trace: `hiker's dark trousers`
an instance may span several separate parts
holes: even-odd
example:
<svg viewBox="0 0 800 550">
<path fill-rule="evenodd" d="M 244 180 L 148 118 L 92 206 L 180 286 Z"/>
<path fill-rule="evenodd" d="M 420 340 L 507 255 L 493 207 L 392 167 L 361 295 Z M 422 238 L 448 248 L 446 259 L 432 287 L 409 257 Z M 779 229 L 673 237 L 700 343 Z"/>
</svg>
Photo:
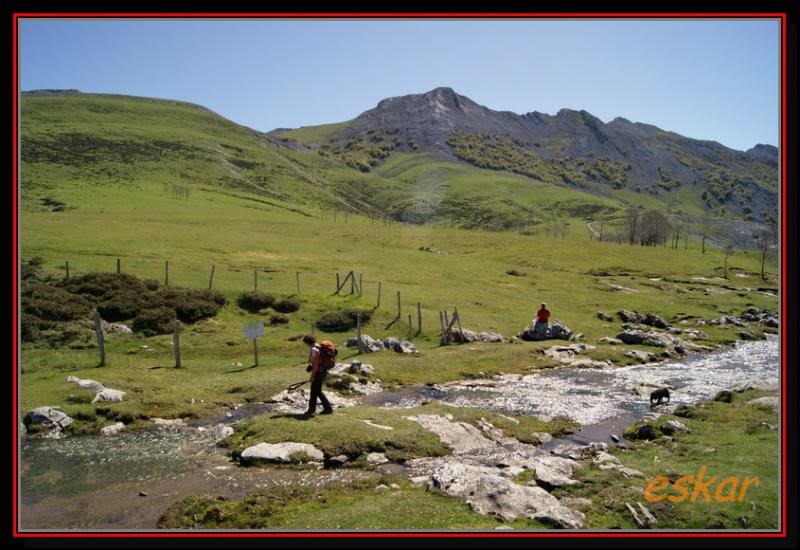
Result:
<svg viewBox="0 0 800 550">
<path fill-rule="evenodd" d="M 332 410 L 332 407 L 329 401 L 322 391 L 322 387 L 325 377 L 324 373 L 321 375 L 315 375 L 311 383 L 311 391 L 309 403 L 308 412 L 313 413 L 316 411 L 317 399 L 321 401 L 324 410 Z"/>
</svg>

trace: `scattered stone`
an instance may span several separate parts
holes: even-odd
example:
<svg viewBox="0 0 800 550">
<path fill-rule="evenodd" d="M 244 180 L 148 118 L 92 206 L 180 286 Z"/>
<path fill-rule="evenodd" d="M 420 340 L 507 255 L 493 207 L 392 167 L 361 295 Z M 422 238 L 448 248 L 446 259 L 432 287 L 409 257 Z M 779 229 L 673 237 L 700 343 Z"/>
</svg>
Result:
<svg viewBox="0 0 800 550">
<path fill-rule="evenodd" d="M 101 401 L 118 402 L 122 402 L 126 392 L 109 388 L 105 388 L 102 390 L 97 392 L 97 393 L 92 401 L 94 403 Z"/>
<path fill-rule="evenodd" d="M 744 340 L 756 340 L 757 338 L 751 333 L 747 331 L 740 331 L 738 334 L 739 339 Z"/>
<path fill-rule="evenodd" d="M 369 453 L 366 457 L 367 463 L 374 465 L 382 464 L 388 462 L 388 460 L 384 453 L 372 452 L 374 453 Z"/>
<path fill-rule="evenodd" d="M 365 352 L 376 352 L 385 350 L 384 343 L 379 340 L 374 339 L 368 335 L 362 333 L 362 342 Z M 358 348 L 358 340 L 355 336 L 347 339 L 345 346 L 349 348 Z"/>
<path fill-rule="evenodd" d="M 656 314 L 651 312 L 646 313 L 640 323 L 658 328 L 665 329 L 670 326 L 663 318 Z"/>
<path fill-rule="evenodd" d="M 622 321 L 628 323 L 642 323 L 643 317 L 640 313 L 633 311 L 623 310 L 617 311 L 617 313 Z"/>
<path fill-rule="evenodd" d="M 679 421 L 675 420 L 669 420 L 665 423 L 669 425 L 677 431 L 688 431 L 688 427 L 686 425 Z"/>
<path fill-rule="evenodd" d="M 67 414 L 60 410 L 53 407 L 43 406 L 35 409 L 27 413 L 23 420 L 26 429 L 32 424 L 39 424 L 46 428 L 51 428 L 59 431 L 71 424 L 73 420 Z"/>
<path fill-rule="evenodd" d="M 658 434 L 653 426 L 649 424 L 643 424 L 633 428 L 625 434 L 628 439 L 653 440 L 657 438 Z"/>
<path fill-rule="evenodd" d="M 343 454 L 339 455 L 329 458 L 328 463 L 332 466 L 341 466 L 349 461 L 349 457 Z"/>
<path fill-rule="evenodd" d="M 252 464 L 260 462 L 272 462 L 283 463 L 296 462 L 306 460 L 321 462 L 324 457 L 323 452 L 312 445 L 306 443 L 286 442 L 274 444 L 260 443 L 246 449 L 241 453 L 240 461 L 245 464 Z"/>
<path fill-rule="evenodd" d="M 597 317 L 602 320 L 609 322 L 611 322 L 615 319 L 610 315 L 601 310 L 600 309 L 597 313 Z"/>
<path fill-rule="evenodd" d="M 414 344 L 407 340 L 402 340 L 395 337 L 389 337 L 383 341 L 384 348 L 390 349 L 398 353 L 408 354 L 412 354 L 417 352 L 417 348 Z"/>
<path fill-rule="evenodd" d="M 115 423 L 101 428 L 101 434 L 105 436 L 109 436 L 117 434 L 125 429 L 125 424 L 121 422 L 117 422 Z"/>
<path fill-rule="evenodd" d="M 389 431 L 394 430 L 394 428 L 390 426 L 382 425 L 375 423 L 370 419 L 361 419 L 361 422 L 363 422 L 366 424 L 376 428 Z"/>
<path fill-rule="evenodd" d="M 692 407 L 687 405 L 680 405 L 673 411 L 673 415 L 685 418 L 692 418 L 694 415 L 694 411 Z"/>
<path fill-rule="evenodd" d="M 74 376 L 68 376 L 66 380 L 68 382 L 72 382 L 77 384 L 79 388 L 87 390 L 96 391 L 102 391 L 106 387 L 102 384 L 94 380 L 88 379 L 80 379 Z"/>
<path fill-rule="evenodd" d="M 593 503 L 591 499 L 580 497 L 565 497 L 560 499 L 561 503 L 571 508 L 587 508 L 593 505 Z"/>
<path fill-rule="evenodd" d="M 464 328 L 461 330 L 455 329 L 450 332 L 453 341 L 457 343 L 472 343 L 476 342 L 483 343 L 502 343 L 508 341 L 502 334 L 491 332 L 477 332 Z"/>
<path fill-rule="evenodd" d="M 158 418 L 151 418 L 152 421 L 158 429 L 174 429 L 183 428 L 187 427 L 185 421 L 181 418 L 170 419 Z"/>
<path fill-rule="evenodd" d="M 714 400 L 715 401 L 730 403 L 733 398 L 733 393 L 729 390 L 721 390 L 715 395 Z"/>
<path fill-rule="evenodd" d="M 778 396 L 766 396 L 754 399 L 747 402 L 747 404 L 753 405 L 757 407 L 767 409 L 771 409 L 778 413 L 780 409 L 780 405 Z"/>
<path fill-rule="evenodd" d="M 367 377 L 373 377 L 374 369 L 371 365 L 367 365 L 358 360 L 353 360 L 350 364 L 347 370 L 351 374 Z"/>
<path fill-rule="evenodd" d="M 610 438 L 613 442 L 618 443 L 620 442 L 620 438 L 615 434 L 610 434 Z"/>
<path fill-rule="evenodd" d="M 580 466 L 577 462 L 571 459 L 545 455 L 531 459 L 528 466 L 533 468 L 535 481 L 546 488 L 572 485 L 576 485 L 580 483 L 578 480 L 572 479 L 573 471 Z"/>
<path fill-rule="evenodd" d="M 378 484 L 374 489 L 374 491 L 379 492 L 381 492 L 389 490 L 389 488 L 388 486 L 383 484 Z"/>
<path fill-rule="evenodd" d="M 446 252 L 432 247 L 424 246 L 420 246 L 419 250 L 428 252 L 447 256 L 450 254 Z"/>
<path fill-rule="evenodd" d="M 138 492 L 139 496 L 143 496 L 144 497 L 149 496 L 147 492 L 141 491 Z"/>
<path fill-rule="evenodd" d="M 768 327 L 774 328 L 778 328 L 779 324 L 778 320 L 774 317 L 770 317 L 763 321 L 763 324 Z"/>
<path fill-rule="evenodd" d="M 617 338 L 611 337 L 603 337 L 598 340 L 599 343 L 613 345 L 620 345 L 624 343 L 623 341 Z"/>
<path fill-rule="evenodd" d="M 642 363 L 649 363 L 654 361 L 655 357 L 653 353 L 637 350 L 629 350 L 625 352 L 625 356 L 630 357 Z"/>
<path fill-rule="evenodd" d="M 389 487 L 394 490 L 399 490 L 400 488 L 401 487 L 397 484 L 395 483 L 391 483 Z"/>
<path fill-rule="evenodd" d="M 424 475 L 422 476 L 414 476 L 409 478 L 412 484 L 417 485 L 425 484 L 430 480 L 430 476 Z"/>
<path fill-rule="evenodd" d="M 133 332 L 131 328 L 126 325 L 122 323 L 104 323 L 103 327 L 106 333 L 111 334 L 116 334 L 114 333 L 123 334 L 132 334 Z"/>
</svg>

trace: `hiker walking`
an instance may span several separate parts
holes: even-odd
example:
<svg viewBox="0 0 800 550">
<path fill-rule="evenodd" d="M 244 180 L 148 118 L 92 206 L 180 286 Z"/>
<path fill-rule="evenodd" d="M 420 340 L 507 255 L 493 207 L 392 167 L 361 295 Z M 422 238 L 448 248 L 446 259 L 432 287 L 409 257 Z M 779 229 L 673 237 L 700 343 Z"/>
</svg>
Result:
<svg viewBox="0 0 800 550">
<path fill-rule="evenodd" d="M 550 312 L 547 308 L 545 303 L 542 303 L 540 308 L 537 313 L 537 316 L 534 327 L 534 332 L 543 338 L 546 336 L 547 330 L 549 325 L 548 323 L 550 315 Z"/>
<path fill-rule="evenodd" d="M 314 335 L 305 335 L 302 341 L 310 347 L 308 363 L 306 371 L 311 373 L 311 392 L 308 409 L 303 416 L 311 417 L 315 415 L 317 399 L 321 401 L 323 408 L 322 414 L 333 414 L 333 408 L 330 402 L 322 391 L 322 386 L 329 369 L 335 366 L 337 351 L 334 345 L 330 341 L 324 340 L 318 344 Z"/>
</svg>

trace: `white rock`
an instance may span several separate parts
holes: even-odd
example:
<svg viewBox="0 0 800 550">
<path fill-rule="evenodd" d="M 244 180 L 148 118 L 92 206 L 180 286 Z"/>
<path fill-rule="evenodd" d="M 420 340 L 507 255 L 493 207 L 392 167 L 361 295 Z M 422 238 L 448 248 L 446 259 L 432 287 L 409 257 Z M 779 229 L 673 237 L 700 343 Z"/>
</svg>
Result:
<svg viewBox="0 0 800 550">
<path fill-rule="evenodd" d="M 389 430 L 394 430 L 394 428 L 390 426 L 382 425 L 375 423 L 370 419 L 361 419 L 361 421 L 370 426 L 384 430 L 391 431 Z"/>
<path fill-rule="evenodd" d="M 244 450 L 241 455 L 241 462 L 248 464 L 260 462 L 272 462 L 287 463 L 293 460 L 297 461 L 306 458 L 316 461 L 322 461 L 324 457 L 323 452 L 312 445 L 306 443 L 286 442 L 274 444 L 264 443 L 260 443 Z"/>
<path fill-rule="evenodd" d="M 452 415 L 441 416 L 437 415 L 419 415 L 404 417 L 419 423 L 422 427 L 438 436 L 443 444 L 450 448 L 456 453 L 469 451 L 480 448 L 489 448 L 497 446 L 495 442 L 485 437 L 479 429 L 465 422 L 452 422 Z"/>
<path fill-rule="evenodd" d="M 121 422 L 116 422 L 116 423 L 103 427 L 101 430 L 102 435 L 108 436 L 117 434 L 121 431 L 125 429 L 125 424 Z"/>
<path fill-rule="evenodd" d="M 367 462 L 374 465 L 381 464 L 389 462 L 384 453 L 373 452 L 368 454 L 366 458 Z"/>
<path fill-rule="evenodd" d="M 126 392 L 109 388 L 106 388 L 97 392 L 97 393 L 91 403 L 102 401 L 117 402 L 121 402 L 126 394 Z"/>
</svg>

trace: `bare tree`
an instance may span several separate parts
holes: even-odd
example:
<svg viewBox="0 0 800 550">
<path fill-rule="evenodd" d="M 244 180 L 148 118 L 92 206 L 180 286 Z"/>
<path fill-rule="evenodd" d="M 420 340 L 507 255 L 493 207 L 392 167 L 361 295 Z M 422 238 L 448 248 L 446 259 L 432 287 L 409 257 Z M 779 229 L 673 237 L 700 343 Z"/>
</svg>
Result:
<svg viewBox="0 0 800 550">
<path fill-rule="evenodd" d="M 701 224 L 701 230 L 702 234 L 701 243 L 701 253 L 705 254 L 705 249 L 706 241 L 710 233 L 715 230 L 716 226 L 712 218 L 707 214 L 705 214 L 702 219 Z"/>
<path fill-rule="evenodd" d="M 625 226 L 625 231 L 629 244 L 633 245 L 636 241 L 637 235 L 637 228 L 640 214 L 639 209 L 635 206 L 631 206 L 626 209 L 624 218 Z"/>
<path fill-rule="evenodd" d="M 766 281 L 765 274 L 765 264 L 767 256 L 777 241 L 775 232 L 771 226 L 770 228 L 761 230 L 753 234 L 758 249 L 761 255 L 761 279 Z"/>
<path fill-rule="evenodd" d="M 729 257 L 733 255 L 735 250 L 732 244 L 728 243 L 725 247 L 723 252 L 724 256 L 724 263 L 723 270 L 724 278 L 728 280 L 728 261 Z"/>
</svg>

